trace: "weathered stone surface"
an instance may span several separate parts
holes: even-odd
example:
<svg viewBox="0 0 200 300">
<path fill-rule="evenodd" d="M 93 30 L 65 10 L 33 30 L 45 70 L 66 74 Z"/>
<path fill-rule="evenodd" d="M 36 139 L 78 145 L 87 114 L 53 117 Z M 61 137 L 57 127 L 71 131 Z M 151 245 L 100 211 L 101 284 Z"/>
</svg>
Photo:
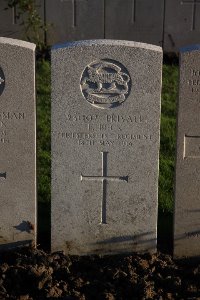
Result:
<svg viewBox="0 0 200 300">
<path fill-rule="evenodd" d="M 156 251 L 158 171 L 160 104 L 162 56 L 162 51 L 160 47 L 145 44 L 123 41 L 97 40 L 70 43 L 54 47 L 52 51 L 52 250 L 63 250 L 71 254 L 110 254 L 137 251 Z"/>
<path fill-rule="evenodd" d="M 36 153 L 35 144 L 36 144 L 35 121 L 36 117 L 35 108 L 35 45 L 33 44 L 17 40 L 5 38 L 0 38 L 0 146 L 0 187 L 1 191 L 0 202 L 1 211 L 0 216 L 0 250 L 7 249 L 36 242 L 35 241 L 36 209 L 36 161 L 35 157 Z"/>
<path fill-rule="evenodd" d="M 179 95 L 178 116 L 177 129 L 176 178 L 175 201 L 174 244 L 174 254 L 176 257 L 191 256 L 200 256 L 200 201 L 199 197 L 200 191 L 200 186 L 199 182 L 200 174 L 200 93 L 200 46 L 191 46 L 193 47 L 183 48 L 180 53 L 180 80 Z"/>
<path fill-rule="evenodd" d="M 48 0 L 46 3 L 46 17 L 47 23 L 53 24 L 52 28 L 48 32 L 47 36 L 47 40 L 48 44 L 58 43 L 67 41 L 85 39 L 104 38 L 104 0 Z"/>
<path fill-rule="evenodd" d="M 106 38 L 134 40 L 135 41 L 149 43 L 157 45 L 162 46 L 163 34 L 164 7 L 164 0 L 125 0 L 105 0 L 105 34 Z"/>
<path fill-rule="evenodd" d="M 167 0 L 165 4 L 165 11 L 164 34 L 164 42 L 163 47 L 165 51 L 170 52 L 178 52 L 179 48 L 189 44 L 194 44 L 199 42 L 200 14 L 200 0 Z"/>
</svg>

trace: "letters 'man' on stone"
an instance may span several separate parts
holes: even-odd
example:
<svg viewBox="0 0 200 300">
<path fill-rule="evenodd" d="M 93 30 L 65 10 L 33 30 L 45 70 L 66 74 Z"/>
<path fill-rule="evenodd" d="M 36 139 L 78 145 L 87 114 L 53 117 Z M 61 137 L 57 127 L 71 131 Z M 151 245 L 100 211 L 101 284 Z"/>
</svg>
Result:
<svg viewBox="0 0 200 300">
<path fill-rule="evenodd" d="M 52 51 L 52 250 L 63 250 L 71 254 L 110 254 L 137 251 L 155 251 L 156 247 L 158 171 L 159 134 L 162 52 L 160 47 L 132 42 L 100 40 L 69 43 L 63 46 L 55 46 Z"/>
<path fill-rule="evenodd" d="M 0 213 L 0 250 L 9 249 L 35 243 L 36 212 L 35 208 L 36 204 L 36 158 L 35 139 L 36 135 L 35 130 L 35 120 L 36 116 L 35 111 L 35 45 L 33 44 L 17 40 L 5 38 L 0 38 Z"/>
<path fill-rule="evenodd" d="M 200 45 L 183 48 L 180 53 L 180 75 L 179 98 L 178 112 L 177 133 L 176 185 L 175 194 L 175 201 L 174 244 L 174 255 L 177 257 L 181 257 L 186 256 L 191 257 L 200 256 L 200 171 Z"/>
</svg>

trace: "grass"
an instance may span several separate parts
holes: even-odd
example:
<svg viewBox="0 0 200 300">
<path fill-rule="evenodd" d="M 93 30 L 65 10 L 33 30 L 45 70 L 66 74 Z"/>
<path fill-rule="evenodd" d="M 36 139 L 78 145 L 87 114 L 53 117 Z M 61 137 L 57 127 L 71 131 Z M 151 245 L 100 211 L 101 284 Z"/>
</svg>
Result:
<svg viewBox="0 0 200 300">
<path fill-rule="evenodd" d="M 37 63 L 36 70 L 36 79 L 37 101 L 37 161 L 38 193 L 38 199 L 40 203 L 46 203 L 50 202 L 50 193 L 51 184 L 50 180 L 51 164 L 51 128 L 51 95 L 50 65 L 48 61 L 41 61 Z"/>
<path fill-rule="evenodd" d="M 176 103 L 178 95 L 178 66 L 163 65 L 163 77 L 162 100 L 161 127 L 160 161 L 159 187 L 159 210 L 165 213 L 173 213 L 174 193 L 174 172 L 175 160 L 176 122 Z"/>
<path fill-rule="evenodd" d="M 50 244 L 51 216 L 50 211 L 51 189 L 51 122 L 51 91 L 50 68 L 50 62 L 42 60 L 38 62 L 36 66 L 36 79 L 37 101 L 37 174 L 38 196 L 38 239 L 37 243 L 42 246 L 42 248 L 46 250 L 50 249 Z"/>
<path fill-rule="evenodd" d="M 175 152 L 175 138 L 176 116 L 176 106 L 178 77 L 178 66 L 163 65 L 163 78 L 162 101 L 161 132 L 160 161 L 159 192 L 159 208 L 160 212 L 169 213 L 173 213 L 174 174 Z M 44 206 L 46 206 L 48 213 L 47 219 L 50 219 L 50 194 L 51 196 L 50 188 L 51 184 L 50 179 L 51 158 L 50 135 L 50 98 L 51 100 L 50 91 L 50 63 L 47 61 L 41 61 L 37 63 L 36 75 L 37 93 L 37 153 L 38 157 L 37 161 L 38 173 L 38 193 L 39 207 L 42 207 L 41 211 L 45 214 Z"/>
</svg>

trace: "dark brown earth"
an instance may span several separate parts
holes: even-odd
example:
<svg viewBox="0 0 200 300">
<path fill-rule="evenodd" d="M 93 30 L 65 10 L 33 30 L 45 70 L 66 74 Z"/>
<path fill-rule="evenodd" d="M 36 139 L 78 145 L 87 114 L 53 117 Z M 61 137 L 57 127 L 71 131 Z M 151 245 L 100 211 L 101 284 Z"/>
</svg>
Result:
<svg viewBox="0 0 200 300">
<path fill-rule="evenodd" d="M 39 299 L 61 299 L 72 300 L 79 299 L 83 300 L 87 299 L 96 300 L 113 300 L 156 299 L 160 300 L 164 299 L 200 299 L 200 264 L 197 263 L 189 264 L 185 261 L 174 262 L 170 256 L 162 254 L 152 255 L 148 254 L 140 255 L 135 254 L 127 256 L 110 256 L 102 257 L 98 256 L 82 257 L 72 257 L 66 256 L 61 252 L 50 254 L 45 253 L 44 251 L 32 249 L 24 249 L 10 253 L 4 253 L 0 255 L 0 299 L 18 299 L 22 300 Z"/>
</svg>

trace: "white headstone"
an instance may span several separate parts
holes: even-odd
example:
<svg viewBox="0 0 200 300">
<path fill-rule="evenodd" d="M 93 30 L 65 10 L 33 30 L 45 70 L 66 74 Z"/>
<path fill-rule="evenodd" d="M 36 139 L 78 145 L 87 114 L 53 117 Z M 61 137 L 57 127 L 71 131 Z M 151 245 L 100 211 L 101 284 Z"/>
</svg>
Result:
<svg viewBox="0 0 200 300">
<path fill-rule="evenodd" d="M 55 46 L 52 51 L 52 250 L 63 250 L 71 254 L 110 254 L 137 251 L 156 251 L 158 171 L 159 135 L 162 56 L 162 51 L 160 47 L 145 44 L 123 41 L 97 40 L 69 43 L 62 46 Z"/>
<path fill-rule="evenodd" d="M 175 257 L 182 257 L 186 256 L 191 257 L 200 256 L 200 200 L 199 196 L 200 192 L 200 45 L 181 48 L 180 57 L 180 75 L 179 98 L 178 110 L 177 133 L 176 173 L 175 206 L 174 239 L 174 253 Z"/>
<path fill-rule="evenodd" d="M 17 40 L 5 38 L 0 38 L 0 146 L 0 187 L 1 191 L 0 202 L 0 250 L 13 248 L 31 244 L 35 244 L 36 212 L 36 132 L 35 128 L 36 120 L 35 97 L 35 45 L 33 44 Z"/>
</svg>

